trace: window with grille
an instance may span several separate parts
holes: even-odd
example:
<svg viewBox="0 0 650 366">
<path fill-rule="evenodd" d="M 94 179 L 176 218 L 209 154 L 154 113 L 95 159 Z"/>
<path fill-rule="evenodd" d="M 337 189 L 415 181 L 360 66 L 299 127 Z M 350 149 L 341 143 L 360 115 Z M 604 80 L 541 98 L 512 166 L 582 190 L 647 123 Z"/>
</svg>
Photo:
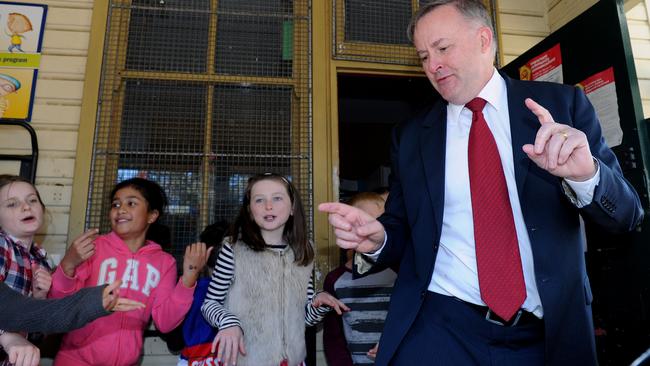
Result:
<svg viewBox="0 0 650 366">
<path fill-rule="evenodd" d="M 300 190 L 309 216 L 312 211 L 311 136 L 309 50 L 310 29 L 309 0 L 110 0 L 94 146 L 86 227 L 100 227 L 103 233 L 111 229 L 108 219 L 110 189 L 119 181 L 137 176 L 157 181 L 165 190 L 169 200 L 168 211 L 161 221 L 171 230 L 171 252 L 180 258 L 186 245 L 195 241 L 205 225 L 221 220 L 232 221 L 238 210 L 248 177 L 257 173 L 276 172 L 287 176 Z"/>
<path fill-rule="evenodd" d="M 385 0 L 381 1 L 369 0 L 333 0 L 334 9 L 333 34 L 334 43 L 333 54 L 334 59 L 352 60 L 415 66 L 419 64 L 419 60 L 407 36 L 407 28 L 413 12 L 417 10 L 420 5 L 426 3 L 428 0 Z M 483 0 L 489 11 L 493 12 L 495 0 Z M 494 14 L 492 19 L 496 20 Z"/>
</svg>

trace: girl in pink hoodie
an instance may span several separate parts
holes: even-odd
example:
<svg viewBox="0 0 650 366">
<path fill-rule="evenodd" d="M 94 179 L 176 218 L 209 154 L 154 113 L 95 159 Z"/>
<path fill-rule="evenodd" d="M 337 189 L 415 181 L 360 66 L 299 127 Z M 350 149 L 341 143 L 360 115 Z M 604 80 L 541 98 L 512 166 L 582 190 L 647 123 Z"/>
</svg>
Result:
<svg viewBox="0 0 650 366">
<path fill-rule="evenodd" d="M 144 330 L 152 317 L 158 330 L 164 333 L 170 331 L 180 324 L 191 305 L 196 281 L 210 254 L 204 243 L 197 243 L 187 246 L 184 257 L 182 277 L 177 281 L 175 260 L 171 255 L 163 251 L 160 245 L 149 239 L 154 235 L 154 223 L 162 214 L 167 202 L 165 193 L 157 183 L 141 178 L 133 178 L 117 184 L 111 192 L 112 205 L 109 214 L 112 231 L 105 235 L 98 236 L 98 230 L 92 229 L 84 233 L 72 243 L 54 274 L 50 297 L 62 297 L 73 293 L 82 288 L 110 283 L 118 279 L 122 280 L 120 295 L 144 303 L 146 308 L 126 313 L 116 313 L 94 321 L 82 328 L 66 334 L 54 362 L 55 365 L 134 365 L 138 363 L 142 348 Z"/>
</svg>

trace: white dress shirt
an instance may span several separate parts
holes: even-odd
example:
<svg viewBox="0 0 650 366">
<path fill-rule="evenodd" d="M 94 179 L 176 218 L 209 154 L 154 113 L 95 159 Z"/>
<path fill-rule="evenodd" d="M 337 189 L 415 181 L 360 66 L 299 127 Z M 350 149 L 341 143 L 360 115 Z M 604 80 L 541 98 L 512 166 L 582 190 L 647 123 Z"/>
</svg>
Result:
<svg viewBox="0 0 650 366">
<path fill-rule="evenodd" d="M 444 211 L 441 236 L 434 269 L 428 290 L 437 293 L 458 298 L 474 304 L 485 305 L 480 295 L 477 271 L 468 166 L 468 143 L 471 124 L 472 112 L 463 106 L 449 103 L 447 107 L 447 122 L 446 145 Z M 534 264 L 530 241 L 523 216 L 516 186 L 513 157 L 513 148 L 521 149 L 521 146 L 512 147 L 506 84 L 500 74 L 494 70 L 492 77 L 478 95 L 487 101 L 483 113 L 497 145 L 503 168 L 514 218 L 522 264 L 527 296 L 522 307 L 539 317 L 543 317 L 543 310 L 535 279 Z M 592 202 L 595 187 L 599 181 L 600 173 L 598 169 L 596 175 L 588 181 L 580 182 L 564 180 L 574 192 L 575 196 L 570 198 L 579 208 Z M 380 254 L 381 250 L 367 256 L 374 261 Z M 573 194 L 565 189 L 568 196 Z"/>
</svg>

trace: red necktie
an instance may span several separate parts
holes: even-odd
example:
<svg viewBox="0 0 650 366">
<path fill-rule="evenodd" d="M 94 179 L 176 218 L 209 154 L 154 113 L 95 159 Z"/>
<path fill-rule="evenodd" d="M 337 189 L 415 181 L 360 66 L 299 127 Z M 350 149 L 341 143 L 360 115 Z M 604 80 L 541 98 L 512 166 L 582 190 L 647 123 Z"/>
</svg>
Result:
<svg viewBox="0 0 650 366">
<path fill-rule="evenodd" d="M 526 293 L 515 226 L 506 183 L 496 143 L 482 113 L 486 100 L 477 97 L 465 105 L 473 114 L 469 137 L 468 160 L 477 267 L 481 297 L 491 310 L 504 320 L 510 320 L 524 302 Z"/>
</svg>

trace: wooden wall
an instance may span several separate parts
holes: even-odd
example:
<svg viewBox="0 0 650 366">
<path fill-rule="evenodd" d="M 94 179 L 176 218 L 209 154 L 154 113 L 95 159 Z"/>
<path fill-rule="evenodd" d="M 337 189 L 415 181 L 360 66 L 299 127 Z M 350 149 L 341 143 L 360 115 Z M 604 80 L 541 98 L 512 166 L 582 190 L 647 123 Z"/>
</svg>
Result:
<svg viewBox="0 0 650 366">
<path fill-rule="evenodd" d="M 93 0 L 71 0 L 45 1 L 32 0 L 28 2 L 47 4 L 48 8 L 42 51 L 42 60 L 38 76 L 31 124 L 37 132 L 40 154 L 38 162 L 36 185 L 47 207 L 46 224 L 42 231 L 46 236 L 37 238 L 56 260 L 66 247 L 71 196 L 81 104 L 93 4 Z M 19 151 L 30 143 L 22 129 L 14 129 L 6 134 L 4 128 L 0 136 L 0 144 L 3 148 L 3 152 L 12 149 Z M 0 168 L 2 172 L 17 173 L 17 166 L 5 162 Z"/>
<path fill-rule="evenodd" d="M 547 19 L 547 8 L 544 1 L 536 0 L 498 0 L 497 4 L 498 14 L 499 28 L 497 32 L 500 33 L 501 49 L 501 64 L 505 65 L 551 33 Z"/>
<path fill-rule="evenodd" d="M 644 0 L 626 12 L 627 22 L 631 40 L 640 92 L 643 104 L 643 110 L 645 118 L 650 118 L 650 0 Z"/>
</svg>

